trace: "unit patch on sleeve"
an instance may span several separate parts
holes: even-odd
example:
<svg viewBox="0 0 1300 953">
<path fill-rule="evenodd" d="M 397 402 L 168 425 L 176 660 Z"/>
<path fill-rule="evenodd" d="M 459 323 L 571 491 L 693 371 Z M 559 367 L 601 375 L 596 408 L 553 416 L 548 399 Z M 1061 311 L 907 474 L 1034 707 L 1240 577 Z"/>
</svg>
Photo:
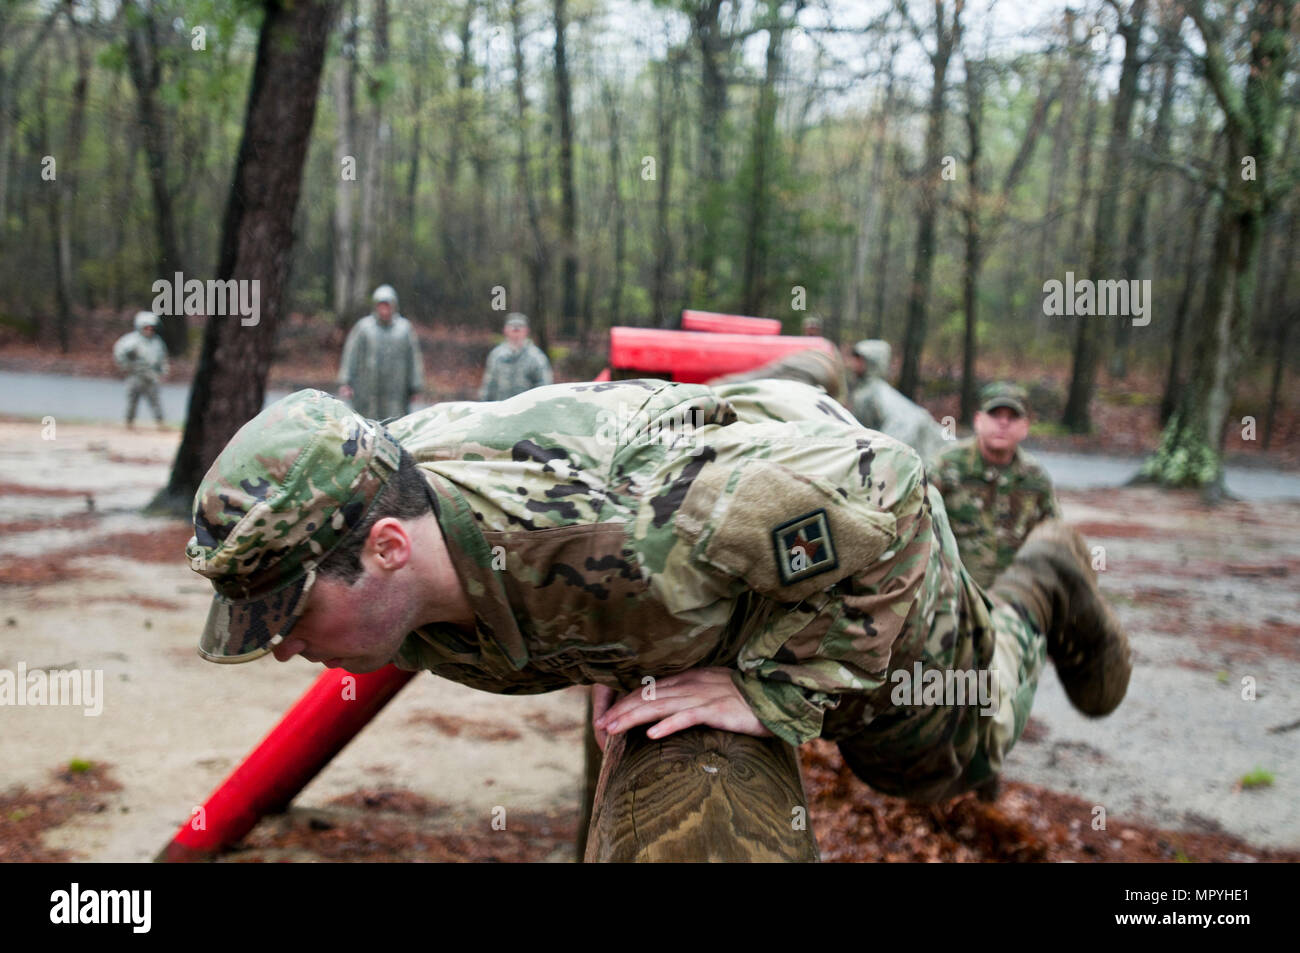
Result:
<svg viewBox="0 0 1300 953">
<path fill-rule="evenodd" d="M 818 509 L 778 526 L 772 533 L 777 565 L 783 585 L 788 585 L 833 569 L 837 568 L 838 562 L 825 510 Z"/>
</svg>

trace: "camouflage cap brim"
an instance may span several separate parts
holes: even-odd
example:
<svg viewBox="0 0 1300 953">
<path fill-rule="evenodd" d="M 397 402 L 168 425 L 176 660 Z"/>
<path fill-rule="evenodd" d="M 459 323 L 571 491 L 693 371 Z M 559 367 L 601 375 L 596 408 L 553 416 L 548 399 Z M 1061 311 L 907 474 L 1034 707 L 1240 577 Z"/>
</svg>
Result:
<svg viewBox="0 0 1300 953">
<path fill-rule="evenodd" d="M 215 594 L 199 645 L 198 652 L 206 660 L 222 663 L 239 663 L 253 660 L 267 654 L 278 641 L 276 637 L 286 637 L 304 608 L 308 591 L 316 573 L 310 570 L 295 580 L 265 595 L 242 599 L 233 599 L 219 593 Z"/>
<path fill-rule="evenodd" d="M 1008 397 L 1000 397 L 985 402 L 981 409 L 984 413 L 989 413 L 1001 407 L 1006 407 L 1014 410 L 1020 416 L 1027 416 L 1027 410 L 1025 406 L 1021 401 Z"/>
</svg>

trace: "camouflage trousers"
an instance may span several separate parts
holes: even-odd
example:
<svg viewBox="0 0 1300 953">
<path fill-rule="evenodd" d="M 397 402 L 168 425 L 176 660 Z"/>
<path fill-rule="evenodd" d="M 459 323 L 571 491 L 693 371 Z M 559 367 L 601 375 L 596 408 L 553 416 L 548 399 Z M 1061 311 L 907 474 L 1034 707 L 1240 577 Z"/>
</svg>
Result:
<svg viewBox="0 0 1300 953">
<path fill-rule="evenodd" d="M 157 422 L 162 423 L 164 418 L 160 399 L 159 384 L 157 378 L 148 375 L 134 374 L 128 378 L 126 419 L 128 426 L 134 422 L 140 397 L 144 396 L 148 402 Z"/>
<path fill-rule="evenodd" d="M 929 487 L 935 534 L 941 546 L 941 572 L 950 573 L 967 601 L 955 611 L 938 612 L 928 630 L 919 658 L 902 658 L 891 664 L 887 684 L 871 696 L 843 699 L 838 709 L 826 713 L 822 737 L 836 741 L 847 764 L 860 779 L 883 793 L 928 803 L 955 796 L 999 775 L 1005 757 L 1025 728 L 1046 654 L 1046 636 L 1009 605 L 991 600 L 962 567 L 940 493 Z"/>
</svg>

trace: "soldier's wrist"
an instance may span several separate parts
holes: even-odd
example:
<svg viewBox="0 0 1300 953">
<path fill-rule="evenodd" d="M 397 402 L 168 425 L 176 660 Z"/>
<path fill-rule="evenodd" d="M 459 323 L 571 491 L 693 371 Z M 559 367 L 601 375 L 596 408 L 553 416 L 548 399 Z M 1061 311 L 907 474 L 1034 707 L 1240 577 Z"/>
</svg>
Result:
<svg viewBox="0 0 1300 953">
<path fill-rule="evenodd" d="M 753 674 L 732 670 L 732 680 L 757 718 L 772 734 L 795 746 L 821 736 L 825 709 L 837 705 L 837 698 L 820 692 L 806 690 L 789 682 L 775 682 Z"/>
</svg>

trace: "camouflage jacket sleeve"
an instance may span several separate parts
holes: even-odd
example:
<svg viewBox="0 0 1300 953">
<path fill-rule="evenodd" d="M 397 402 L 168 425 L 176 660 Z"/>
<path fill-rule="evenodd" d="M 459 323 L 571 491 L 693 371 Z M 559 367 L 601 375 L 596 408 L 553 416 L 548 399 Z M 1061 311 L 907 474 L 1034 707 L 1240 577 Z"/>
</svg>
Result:
<svg viewBox="0 0 1300 953">
<path fill-rule="evenodd" d="M 795 745 L 819 736 L 825 711 L 838 705 L 842 694 L 871 692 L 884 684 L 894 642 L 914 616 L 930 553 L 929 513 L 922 470 L 917 454 L 894 440 L 827 418 L 792 421 L 744 421 L 699 434 L 708 464 L 698 471 L 675 516 L 676 531 L 688 545 L 691 564 L 741 584 L 761 596 L 760 608 L 751 613 L 732 679 L 761 722 L 780 738 Z"/>
</svg>

